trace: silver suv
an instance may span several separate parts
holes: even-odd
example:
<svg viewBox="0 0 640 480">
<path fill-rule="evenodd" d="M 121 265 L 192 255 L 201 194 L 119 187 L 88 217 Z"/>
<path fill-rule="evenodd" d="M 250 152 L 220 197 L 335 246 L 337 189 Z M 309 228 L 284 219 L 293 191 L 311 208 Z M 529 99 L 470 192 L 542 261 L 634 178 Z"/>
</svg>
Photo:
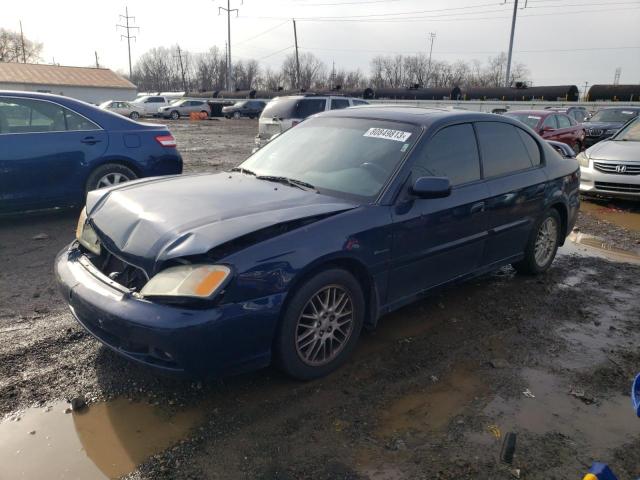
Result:
<svg viewBox="0 0 640 480">
<path fill-rule="evenodd" d="M 341 109 L 359 105 L 365 105 L 369 103 L 361 99 L 341 96 L 332 96 L 312 94 L 302 94 L 289 96 L 275 97 L 266 105 L 259 119 L 259 131 L 255 141 L 259 147 L 274 136 L 283 132 L 296 125 L 309 116 L 323 111 Z"/>
</svg>

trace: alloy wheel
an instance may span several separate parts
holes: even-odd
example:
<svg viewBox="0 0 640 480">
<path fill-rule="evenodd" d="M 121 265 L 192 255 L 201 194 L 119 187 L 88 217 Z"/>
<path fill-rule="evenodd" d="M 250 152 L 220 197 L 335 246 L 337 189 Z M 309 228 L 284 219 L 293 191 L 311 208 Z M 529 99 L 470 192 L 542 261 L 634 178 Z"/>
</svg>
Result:
<svg viewBox="0 0 640 480">
<path fill-rule="evenodd" d="M 99 179 L 96 185 L 96 189 L 108 187 L 120 184 L 126 182 L 130 180 L 127 176 L 120 173 L 108 173 Z"/>
<path fill-rule="evenodd" d="M 558 225 L 556 219 L 552 217 L 547 217 L 539 227 L 534 249 L 534 257 L 537 265 L 541 267 L 546 265 L 550 261 L 554 254 L 558 238 Z"/>
<path fill-rule="evenodd" d="M 345 347 L 352 333 L 354 324 L 353 309 L 353 302 L 350 293 L 344 288 L 338 285 L 329 285 L 316 292 L 305 305 L 298 319 L 296 330 L 296 350 L 300 358 L 305 364 L 316 367 L 326 365 L 336 358 Z"/>
</svg>

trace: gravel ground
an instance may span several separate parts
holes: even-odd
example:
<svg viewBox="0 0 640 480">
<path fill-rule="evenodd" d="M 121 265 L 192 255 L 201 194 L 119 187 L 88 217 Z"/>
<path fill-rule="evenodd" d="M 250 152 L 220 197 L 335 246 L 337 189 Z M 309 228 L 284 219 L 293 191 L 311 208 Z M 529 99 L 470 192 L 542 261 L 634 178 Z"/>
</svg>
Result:
<svg viewBox="0 0 640 480">
<path fill-rule="evenodd" d="M 200 412 L 200 422 L 182 441 L 148 459 L 129 475 L 129 479 L 185 478 L 308 479 L 439 479 L 580 478 L 594 459 L 608 462 L 622 479 L 640 475 L 640 436 L 629 406 L 628 389 L 634 373 L 640 370 L 637 346 L 640 333 L 640 266 L 591 257 L 575 248 L 564 248 L 550 271 L 539 277 L 522 277 L 508 267 L 472 282 L 437 291 L 422 301 L 382 318 L 378 330 L 365 334 L 351 362 L 329 377 L 310 383 L 292 382 L 273 369 L 216 381 L 165 377 L 125 361 L 100 345 L 75 323 L 57 293 L 52 272 L 53 257 L 73 236 L 78 212 L 64 212 L 1 220 L 0 227 L 0 415 L 13 415 L 25 408 L 83 395 L 90 403 L 122 397 L 147 403 L 170 415 L 185 408 Z M 250 153 L 258 123 L 248 120 L 214 120 L 203 122 L 180 121 L 169 123 L 185 159 L 185 172 L 215 171 L 235 165 Z M 626 223 L 626 228 L 609 222 L 598 212 L 581 213 L 577 229 L 599 237 L 609 246 L 637 250 L 640 234 Z M 514 458 L 510 464 L 499 461 L 502 442 L 507 431 L 518 434 Z M 621 209 L 633 217 L 639 213 L 626 203 Z"/>
</svg>

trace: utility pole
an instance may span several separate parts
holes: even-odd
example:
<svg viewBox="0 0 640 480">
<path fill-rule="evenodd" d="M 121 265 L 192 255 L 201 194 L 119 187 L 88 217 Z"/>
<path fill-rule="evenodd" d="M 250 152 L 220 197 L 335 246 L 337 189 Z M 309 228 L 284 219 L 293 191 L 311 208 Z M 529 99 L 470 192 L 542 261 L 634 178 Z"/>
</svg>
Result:
<svg viewBox="0 0 640 480">
<path fill-rule="evenodd" d="M 297 32 L 296 23 L 295 19 L 292 19 L 293 24 L 294 36 L 295 49 L 296 67 L 296 81 L 298 90 L 302 89 L 301 88 L 300 69 L 299 56 L 298 47 Z"/>
<path fill-rule="evenodd" d="M 619 85 L 620 78 L 621 74 L 621 67 L 619 67 L 615 69 L 614 80 L 613 85 Z"/>
<path fill-rule="evenodd" d="M 128 7 L 125 7 L 125 15 L 119 15 L 120 19 L 124 20 L 125 24 L 117 24 L 115 28 L 121 28 L 125 29 L 126 35 L 121 33 L 121 38 L 127 38 L 128 50 L 129 72 L 129 78 L 133 77 L 132 76 L 132 70 L 131 55 L 130 40 L 132 39 L 136 40 L 136 36 L 130 35 L 130 30 L 135 29 L 139 30 L 139 27 L 130 25 L 129 21 L 132 20 L 135 22 L 135 17 L 128 15 Z"/>
<path fill-rule="evenodd" d="M 583 97 L 583 101 L 588 101 L 588 82 L 585 82 L 584 87 Z"/>
<path fill-rule="evenodd" d="M 230 18 L 231 12 L 235 12 L 238 17 L 239 9 L 230 9 L 230 0 L 227 0 L 227 8 L 219 7 L 219 16 L 221 11 L 227 11 L 228 37 L 227 44 L 228 42 L 227 53 L 228 54 L 227 61 L 227 91 L 233 91 L 232 74 L 231 72 L 232 68 L 231 45 L 230 22 Z"/>
<path fill-rule="evenodd" d="M 430 48 L 428 62 L 428 66 L 427 83 L 427 85 L 429 81 L 431 76 L 432 54 L 434 41 L 436 37 L 436 34 L 432 32 L 429 33 L 430 41 Z M 427 86 L 426 84 L 425 87 Z"/>
<path fill-rule="evenodd" d="M 20 19 L 20 29 L 21 41 L 22 55 L 23 63 L 26 63 L 26 60 L 25 45 L 23 32 L 22 23 Z"/>
<path fill-rule="evenodd" d="M 98 55 L 96 50 L 95 52 L 94 50 L 95 58 L 96 68 L 100 68 Z"/>
<path fill-rule="evenodd" d="M 181 71 L 182 83 L 184 92 L 186 93 L 188 89 L 187 88 L 183 62 L 181 52 L 180 46 L 178 44 L 177 46 L 177 58 L 179 59 L 179 63 Z"/>
<path fill-rule="evenodd" d="M 510 40 L 508 53 L 506 73 L 505 86 L 510 88 L 510 83 L 511 67 L 513 47 L 514 38 L 516 21 L 518 5 L 518 0 L 514 0 L 514 7 L 512 21 L 510 36 Z M 525 5 L 526 8 L 526 2 Z"/>
</svg>

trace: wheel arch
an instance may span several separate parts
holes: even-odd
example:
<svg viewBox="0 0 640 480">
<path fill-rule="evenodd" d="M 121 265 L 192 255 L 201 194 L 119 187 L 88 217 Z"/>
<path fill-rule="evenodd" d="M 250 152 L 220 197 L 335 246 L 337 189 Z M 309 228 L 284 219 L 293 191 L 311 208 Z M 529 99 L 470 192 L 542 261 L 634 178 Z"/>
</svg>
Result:
<svg viewBox="0 0 640 480">
<path fill-rule="evenodd" d="M 89 178 L 95 170 L 105 165 L 110 164 L 115 164 L 123 166 L 132 170 L 137 177 L 140 178 L 144 176 L 142 169 L 137 165 L 135 161 L 131 159 L 126 157 L 103 157 L 99 162 L 92 164 L 86 173 L 84 180 L 85 184 Z"/>
<path fill-rule="evenodd" d="M 348 256 L 340 256 L 336 257 L 327 257 L 316 261 L 304 268 L 292 281 L 289 287 L 287 296 L 284 302 L 282 310 L 285 311 L 292 296 L 305 281 L 322 271 L 334 268 L 342 269 L 353 275 L 361 286 L 365 301 L 365 311 L 364 324 L 365 328 L 370 329 L 374 328 L 377 322 L 378 316 L 378 292 L 372 274 L 363 262 L 356 258 Z"/>
<path fill-rule="evenodd" d="M 559 243 L 560 246 L 564 245 L 567 236 L 569 232 L 567 231 L 568 227 L 568 210 L 567 206 L 562 202 L 558 201 L 551 204 L 549 208 L 557 211 L 561 221 L 561 237 Z"/>
</svg>

